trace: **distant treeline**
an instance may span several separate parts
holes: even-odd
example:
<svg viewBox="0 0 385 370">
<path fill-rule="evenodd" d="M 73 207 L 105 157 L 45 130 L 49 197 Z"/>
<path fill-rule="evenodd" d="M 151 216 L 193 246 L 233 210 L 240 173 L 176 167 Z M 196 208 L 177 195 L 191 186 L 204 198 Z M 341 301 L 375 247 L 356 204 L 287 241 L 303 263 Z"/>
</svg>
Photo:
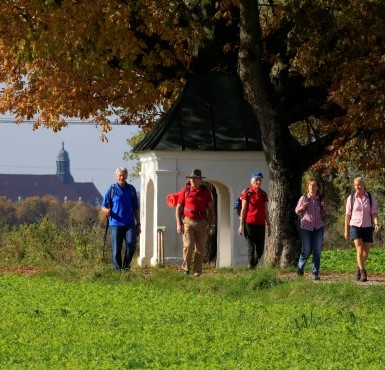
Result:
<svg viewBox="0 0 385 370">
<path fill-rule="evenodd" d="M 42 197 L 29 197 L 15 202 L 5 198 L 0 198 L 0 218 L 3 224 L 11 226 L 15 226 L 23 224 L 38 224 L 42 219 L 46 219 L 58 225 L 69 224 L 85 225 L 94 224 L 99 224 L 101 225 L 105 223 L 105 216 L 101 213 L 100 208 L 95 207 L 80 201 L 76 202 L 72 201 L 61 201 L 52 196 L 46 196 Z"/>
</svg>

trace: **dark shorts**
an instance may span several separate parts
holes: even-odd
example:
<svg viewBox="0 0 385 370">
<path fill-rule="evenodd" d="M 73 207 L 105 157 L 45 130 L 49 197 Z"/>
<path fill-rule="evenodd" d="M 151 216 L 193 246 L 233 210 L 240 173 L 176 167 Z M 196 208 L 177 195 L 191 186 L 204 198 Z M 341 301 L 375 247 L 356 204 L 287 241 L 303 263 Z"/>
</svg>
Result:
<svg viewBox="0 0 385 370">
<path fill-rule="evenodd" d="M 371 227 L 362 227 L 350 226 L 350 238 L 351 240 L 360 239 L 367 243 L 373 243 L 373 228 Z"/>
</svg>

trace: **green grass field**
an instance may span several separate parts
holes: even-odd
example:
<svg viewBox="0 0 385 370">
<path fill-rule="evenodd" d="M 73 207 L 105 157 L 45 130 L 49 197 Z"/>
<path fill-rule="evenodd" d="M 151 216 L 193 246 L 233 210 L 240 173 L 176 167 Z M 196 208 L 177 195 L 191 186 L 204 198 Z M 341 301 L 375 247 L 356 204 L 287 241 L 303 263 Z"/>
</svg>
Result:
<svg viewBox="0 0 385 370">
<path fill-rule="evenodd" d="M 385 329 L 385 285 L 356 284 L 353 279 L 316 283 L 306 278 L 283 279 L 273 270 L 259 269 L 251 273 L 245 269 L 231 269 L 207 270 L 199 279 L 182 275 L 172 268 L 151 269 L 147 271 L 136 268 L 131 273 L 113 273 L 107 268 L 85 274 L 74 271 L 53 271 L 31 275 L 23 275 L 6 273 L 0 275 L 0 369 L 380 369 L 385 367 L 385 343 L 383 336 Z M 323 271 L 336 272 L 339 265 L 341 272 L 350 272 L 355 263 L 353 250 L 323 252 Z M 382 272 L 384 249 L 375 249 L 369 266 L 373 271 Z"/>
</svg>

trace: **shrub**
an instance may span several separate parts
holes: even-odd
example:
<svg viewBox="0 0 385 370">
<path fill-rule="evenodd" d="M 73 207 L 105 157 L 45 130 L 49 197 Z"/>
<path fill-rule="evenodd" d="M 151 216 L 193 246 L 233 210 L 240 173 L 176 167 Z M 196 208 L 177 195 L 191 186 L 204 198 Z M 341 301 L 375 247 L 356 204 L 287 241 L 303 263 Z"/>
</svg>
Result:
<svg viewBox="0 0 385 370">
<path fill-rule="evenodd" d="M 90 268 L 101 263 L 103 248 L 102 236 L 103 230 L 96 225 L 88 225 L 88 226 L 72 224 L 60 226 L 47 219 L 42 219 L 38 224 L 25 224 L 18 226 L 13 226 L 8 232 L 0 230 L 1 234 L 0 247 L 0 259 L 6 263 L 14 265 L 47 266 L 52 265 L 65 266 L 68 268 Z"/>
</svg>

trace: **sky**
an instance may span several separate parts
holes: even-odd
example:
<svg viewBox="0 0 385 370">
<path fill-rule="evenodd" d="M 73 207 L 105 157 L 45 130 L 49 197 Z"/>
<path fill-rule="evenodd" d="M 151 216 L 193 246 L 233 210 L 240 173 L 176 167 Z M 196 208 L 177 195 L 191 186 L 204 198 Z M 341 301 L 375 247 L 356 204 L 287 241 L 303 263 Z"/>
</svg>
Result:
<svg viewBox="0 0 385 370">
<path fill-rule="evenodd" d="M 49 129 L 41 127 L 34 131 L 32 129 L 32 124 L 26 123 L 18 125 L 14 123 L 7 123 L 1 120 L 0 125 L 0 174 L 56 174 L 56 159 L 64 141 L 64 149 L 68 152 L 70 161 L 70 170 L 75 182 L 93 182 L 103 196 L 109 185 L 115 182 L 115 169 L 120 166 L 125 166 L 130 173 L 135 162 L 123 160 L 123 153 L 132 149 L 128 146 L 127 139 L 136 134 L 139 130 L 133 126 L 112 126 L 112 131 L 107 135 L 109 142 L 100 142 L 100 129 L 93 125 L 85 124 L 71 124 L 56 133 Z M 140 180 L 133 180 L 132 184 L 139 190 Z"/>
</svg>

